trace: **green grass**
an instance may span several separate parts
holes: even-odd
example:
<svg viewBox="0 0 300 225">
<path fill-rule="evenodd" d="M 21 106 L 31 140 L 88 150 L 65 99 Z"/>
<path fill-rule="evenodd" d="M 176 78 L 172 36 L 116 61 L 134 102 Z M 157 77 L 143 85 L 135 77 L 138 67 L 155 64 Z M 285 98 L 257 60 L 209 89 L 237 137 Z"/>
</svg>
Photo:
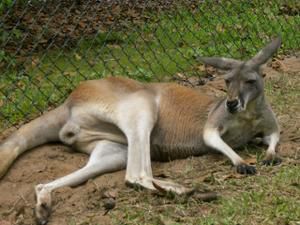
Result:
<svg viewBox="0 0 300 225">
<path fill-rule="evenodd" d="M 299 166 L 283 167 L 275 176 L 268 177 L 264 176 L 251 178 L 239 181 L 234 184 L 230 181 L 224 183 L 224 186 L 228 187 L 234 191 L 234 187 L 237 186 L 237 193 L 232 197 L 225 197 L 219 202 L 218 209 L 214 214 L 210 215 L 202 221 L 202 219 L 199 220 L 199 224 L 209 224 L 208 221 L 215 221 L 214 224 L 265 224 L 289 224 L 294 221 L 295 222 L 300 220 L 300 197 L 299 180 L 300 182 Z"/>
<path fill-rule="evenodd" d="M 269 225 L 278 224 L 295 224 L 300 222 L 300 180 L 299 165 L 290 165 L 275 169 L 259 167 L 261 174 L 240 179 L 233 178 L 219 181 L 210 187 L 215 189 L 221 196 L 219 200 L 207 203 L 197 201 L 193 196 L 187 199 L 183 197 L 176 196 L 171 198 L 165 197 L 159 197 L 146 192 L 145 190 L 140 193 L 135 191 L 126 192 L 127 200 L 123 202 L 118 202 L 119 206 L 109 215 L 113 220 L 112 224 L 145 225 L 149 224 L 153 225 L 168 224 L 172 225 L 183 224 L 205 225 L 220 224 L 225 225 L 242 224 L 240 225 L 253 224 Z M 194 185 L 204 185 L 197 182 L 197 171 L 194 171 Z M 226 168 L 228 173 L 228 165 Z"/>
<path fill-rule="evenodd" d="M 149 225 L 147 224 L 155 225 L 166 224 L 170 225 L 183 224 L 207 225 L 218 224 L 226 225 L 239 224 L 244 225 L 249 224 L 262 225 L 285 224 L 295 225 L 300 222 L 300 181 L 299 164 L 286 164 L 279 167 L 263 167 L 258 165 L 259 174 L 250 177 L 221 179 L 230 173 L 229 165 L 219 165 L 217 169 L 223 172 L 214 172 L 215 181 L 208 183 L 198 179 L 203 173 L 211 171 L 209 169 L 205 171 L 194 171 L 188 175 L 182 171 L 179 178 L 181 183 L 192 178 L 192 185 L 210 189 L 217 191 L 221 196 L 219 200 L 206 203 L 199 201 L 193 196 L 187 198 L 178 196 L 164 197 L 154 195 L 144 190 L 140 192 L 130 190 L 125 193 L 121 193 L 120 199 L 127 199 L 118 202 L 118 207 L 109 215 L 113 220 L 112 224 Z M 209 160 L 204 162 L 209 165 Z M 201 160 L 197 163 L 204 163 Z"/>
<path fill-rule="evenodd" d="M 256 52 L 271 37 L 280 33 L 284 40 L 283 50 L 299 48 L 300 32 L 296 32 L 300 22 L 300 16 L 291 16 L 281 15 L 279 11 L 282 4 L 269 3 L 268 1 L 226 1 L 216 5 L 214 1 L 208 1 L 199 5 L 192 11 L 183 6 L 178 11 L 163 12 L 159 14 L 149 13 L 150 20 L 141 26 L 132 25 L 126 30 L 102 32 L 92 39 L 79 41 L 77 47 L 70 49 L 60 49 L 48 50 L 26 59 L 24 63 L 18 64 L 15 59 L 3 53 L 0 60 L 5 60 L 8 70 L 1 71 L 0 82 L 0 114 L 3 120 L 0 125 L 0 130 L 35 117 L 38 113 L 62 102 L 70 91 L 81 81 L 87 79 L 95 79 L 111 75 L 122 75 L 143 81 L 162 80 L 179 72 L 183 72 L 188 75 L 198 75 L 194 68 L 197 63 L 193 56 L 202 55 L 219 55 L 240 58 L 246 58 Z M 293 0 L 289 4 L 293 5 Z"/>
</svg>

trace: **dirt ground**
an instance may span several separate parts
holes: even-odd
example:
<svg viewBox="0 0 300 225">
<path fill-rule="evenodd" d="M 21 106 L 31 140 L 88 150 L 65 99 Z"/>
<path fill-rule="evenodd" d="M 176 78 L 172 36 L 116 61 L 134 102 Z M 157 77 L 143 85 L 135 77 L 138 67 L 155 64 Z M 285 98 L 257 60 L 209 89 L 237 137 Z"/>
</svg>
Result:
<svg viewBox="0 0 300 225">
<path fill-rule="evenodd" d="M 87 161 L 88 157 L 83 154 L 74 152 L 70 149 L 59 144 L 52 144 L 33 149 L 19 158 L 6 175 L 0 182 L 0 225 L 25 224 L 34 224 L 34 217 L 33 210 L 35 205 L 34 188 L 36 184 L 48 182 L 74 171 L 83 166 Z M 59 189 L 53 193 L 53 212 L 48 225 L 63 224 L 115 224 L 115 221 L 120 221 L 127 216 L 125 208 L 138 207 L 137 201 L 142 201 L 145 195 L 152 196 L 146 191 L 139 191 L 126 187 L 124 183 L 124 170 L 93 179 L 77 187 L 68 187 Z M 266 74 L 266 83 L 272 85 L 271 90 L 267 92 L 282 127 L 282 136 L 279 151 L 285 162 L 291 159 L 298 163 L 300 159 L 300 101 L 299 97 L 300 89 L 300 58 L 294 57 L 288 57 L 275 60 L 264 70 Z M 201 187 L 201 182 L 214 170 L 222 171 L 225 175 L 233 172 L 226 158 L 220 155 L 209 155 L 201 157 L 178 160 L 167 163 L 153 163 L 154 176 L 163 176 L 188 186 L 192 183 L 191 179 L 198 179 Z M 284 90 L 295 89 L 294 95 L 298 95 L 298 102 L 293 101 L 290 105 L 287 99 L 281 101 L 286 101 L 286 105 L 282 104 L 277 106 L 276 102 L 282 99 L 276 90 L 280 89 L 284 95 Z M 222 93 L 223 83 L 217 78 L 201 88 L 218 95 Z M 103 205 L 106 196 L 102 193 L 108 190 L 112 197 L 116 199 L 116 207 L 106 214 Z M 225 189 L 218 189 L 211 188 L 222 195 L 226 193 Z M 199 203 L 199 210 L 205 214 L 205 207 Z"/>
</svg>

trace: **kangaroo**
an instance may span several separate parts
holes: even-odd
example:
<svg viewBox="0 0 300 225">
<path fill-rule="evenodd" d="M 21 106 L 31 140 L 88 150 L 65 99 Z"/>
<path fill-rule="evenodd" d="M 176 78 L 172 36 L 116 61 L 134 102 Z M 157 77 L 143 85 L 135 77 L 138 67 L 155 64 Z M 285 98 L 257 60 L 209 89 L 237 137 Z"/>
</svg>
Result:
<svg viewBox="0 0 300 225">
<path fill-rule="evenodd" d="M 38 224 L 47 224 L 51 211 L 51 191 L 61 187 L 78 185 L 93 177 L 110 172 L 126 169 L 125 182 L 129 185 L 137 185 L 151 190 L 162 189 L 180 194 L 185 193 L 187 189 L 179 184 L 154 178 L 152 174 L 151 160 L 165 161 L 192 156 L 198 156 L 216 150 L 227 156 L 235 167 L 238 173 L 251 175 L 256 173 L 256 167 L 248 164 L 232 149 L 240 147 L 259 135 L 268 146 L 264 164 L 269 165 L 279 164 L 281 160 L 276 153 L 276 146 L 279 140 L 279 127 L 275 116 L 264 95 L 264 83 L 260 68 L 278 50 L 282 40 L 278 36 L 247 62 L 228 58 L 210 57 L 200 57 L 199 61 L 229 72 L 224 77 L 227 88 L 227 97 L 216 102 L 214 97 L 207 95 L 196 90 L 171 83 L 150 83 L 146 84 L 125 78 L 111 77 L 104 79 L 86 81 L 82 83 L 73 91 L 62 105 L 23 126 L 3 142 L 0 146 L 0 177 L 4 176 L 17 157 L 28 150 L 45 143 L 59 141 L 79 151 L 90 155 L 88 162 L 84 167 L 66 176 L 45 184 L 38 184 L 35 188 L 37 202 L 35 211 Z"/>
</svg>

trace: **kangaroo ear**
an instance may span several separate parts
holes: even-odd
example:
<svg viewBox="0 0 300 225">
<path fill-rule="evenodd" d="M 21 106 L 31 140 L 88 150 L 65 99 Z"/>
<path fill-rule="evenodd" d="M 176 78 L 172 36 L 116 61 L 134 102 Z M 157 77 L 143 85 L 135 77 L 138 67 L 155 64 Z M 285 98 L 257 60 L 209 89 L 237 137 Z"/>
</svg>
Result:
<svg viewBox="0 0 300 225">
<path fill-rule="evenodd" d="M 281 44 L 282 40 L 280 36 L 273 40 L 260 51 L 251 59 L 245 64 L 253 67 L 254 66 L 259 66 L 266 63 L 271 56 L 277 51 Z"/>
<path fill-rule="evenodd" d="M 230 70 L 237 67 L 243 63 L 242 61 L 237 60 L 228 58 L 218 57 L 198 57 L 197 59 L 205 64 L 210 65 L 216 68 L 226 70 Z"/>
</svg>

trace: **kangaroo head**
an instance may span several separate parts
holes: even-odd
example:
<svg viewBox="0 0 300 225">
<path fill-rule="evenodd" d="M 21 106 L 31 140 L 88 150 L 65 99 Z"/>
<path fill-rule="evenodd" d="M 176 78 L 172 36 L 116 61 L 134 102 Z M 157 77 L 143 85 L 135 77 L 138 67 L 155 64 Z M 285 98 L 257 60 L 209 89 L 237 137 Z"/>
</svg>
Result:
<svg viewBox="0 0 300 225">
<path fill-rule="evenodd" d="M 261 65 L 265 64 L 268 60 L 277 50 L 280 46 L 281 42 L 281 38 L 279 36 L 267 45 L 252 58 L 247 61 L 241 61 L 233 59 L 224 58 L 220 57 L 200 57 L 200 61 L 204 63 L 215 67 L 224 70 L 228 70 L 228 72 L 224 77 L 226 83 L 227 89 L 226 109 L 231 113 L 246 110 L 248 105 L 259 97 L 264 95 L 264 86 L 263 77 L 260 69 Z"/>
</svg>

